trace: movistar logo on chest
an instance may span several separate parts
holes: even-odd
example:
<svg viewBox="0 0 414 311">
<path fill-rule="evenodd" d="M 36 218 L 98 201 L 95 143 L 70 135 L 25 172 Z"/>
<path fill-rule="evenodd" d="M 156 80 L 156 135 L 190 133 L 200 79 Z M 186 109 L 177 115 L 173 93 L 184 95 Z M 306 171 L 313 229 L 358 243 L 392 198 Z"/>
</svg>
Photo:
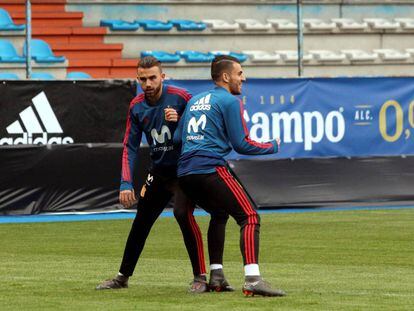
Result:
<svg viewBox="0 0 414 311">
<path fill-rule="evenodd" d="M 210 110 L 211 107 L 210 102 L 211 94 L 209 94 L 201 98 L 197 101 L 190 107 L 190 111 L 206 111 Z"/>
<path fill-rule="evenodd" d="M 20 121 L 19 119 L 10 124 L 6 129 L 8 134 L 17 136 L 0 138 L 0 145 L 8 145 L 31 144 L 39 145 L 54 144 L 71 144 L 75 142 L 72 137 L 62 137 L 63 131 L 44 92 L 41 92 L 32 99 L 33 105 L 28 107 L 19 113 Z M 49 137 L 52 133 L 53 137 Z"/>
<path fill-rule="evenodd" d="M 165 125 L 163 125 L 159 134 L 157 130 L 158 129 L 153 128 L 151 131 L 151 135 L 153 139 L 154 145 L 160 144 L 164 144 L 166 141 L 167 140 L 171 140 L 172 136 L 170 131 L 168 127 Z"/>
</svg>

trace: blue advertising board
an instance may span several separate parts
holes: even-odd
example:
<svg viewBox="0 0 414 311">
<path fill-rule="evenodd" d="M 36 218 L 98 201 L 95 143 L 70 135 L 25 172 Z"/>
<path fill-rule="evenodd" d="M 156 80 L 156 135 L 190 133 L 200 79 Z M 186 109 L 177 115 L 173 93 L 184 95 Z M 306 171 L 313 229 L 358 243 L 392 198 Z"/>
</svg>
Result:
<svg viewBox="0 0 414 311">
<path fill-rule="evenodd" d="M 374 156 L 389 155 L 414 154 L 414 78 L 383 78 L 325 78 L 303 79 L 248 79 L 244 85 L 242 99 L 245 105 L 245 118 L 252 140 L 267 141 L 280 137 L 282 144 L 280 153 L 271 157 L 285 158 Z M 213 88 L 212 81 L 174 80 L 166 82 L 186 88 L 194 94 Z M 230 158 L 242 158 L 233 153 Z"/>
</svg>

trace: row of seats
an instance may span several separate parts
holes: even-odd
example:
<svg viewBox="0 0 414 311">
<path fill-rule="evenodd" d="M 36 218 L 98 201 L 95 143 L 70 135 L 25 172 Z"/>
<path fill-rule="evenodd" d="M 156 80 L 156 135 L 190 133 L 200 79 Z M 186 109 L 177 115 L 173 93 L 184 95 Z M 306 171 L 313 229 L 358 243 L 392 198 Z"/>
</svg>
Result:
<svg viewBox="0 0 414 311">
<path fill-rule="evenodd" d="M 31 39 L 31 56 L 36 62 L 41 63 L 58 63 L 65 62 L 66 58 L 62 56 L 55 56 L 48 43 L 42 40 L 38 39 Z M 24 63 L 26 60 L 26 44 L 24 45 L 23 50 L 23 56 L 20 56 L 13 45 L 9 40 L 5 39 L 0 39 L 0 63 Z"/>
<path fill-rule="evenodd" d="M 221 19 L 207 19 L 200 22 L 189 20 L 182 20 L 176 19 L 165 22 L 157 20 L 136 20 L 131 22 L 122 20 L 110 19 L 112 20 L 101 20 L 100 25 L 109 28 L 114 31 L 135 31 L 141 28 L 147 31 L 169 31 L 174 27 L 179 31 L 202 31 L 208 28 L 214 31 L 235 31 L 240 29 L 247 31 L 268 31 L 272 29 L 283 31 L 287 30 L 292 31 L 298 30 L 296 22 L 288 19 L 267 19 L 266 23 L 253 19 L 237 19 L 233 22 L 229 22 Z M 329 21 L 313 18 L 304 18 L 303 22 L 305 30 L 314 31 L 358 31 L 398 30 L 405 31 L 414 31 L 414 18 L 396 18 L 392 21 L 382 18 L 365 18 L 360 22 L 350 18 L 334 18 Z"/>
<path fill-rule="evenodd" d="M 183 59 L 189 63 L 196 63 L 211 62 L 216 55 L 230 55 L 237 58 L 242 62 L 248 59 L 252 62 L 275 62 L 280 60 L 288 63 L 298 61 L 298 54 L 296 50 L 277 50 L 272 52 L 257 50 L 246 50 L 239 53 L 228 51 L 213 51 L 206 53 L 195 51 L 178 51 L 174 53 L 169 53 L 165 51 L 141 51 L 141 57 L 152 55 L 164 63 L 176 63 Z M 402 51 L 391 49 L 375 49 L 371 52 L 367 52 L 359 49 L 349 49 L 338 52 L 327 50 L 310 50 L 304 53 L 303 58 L 303 62 L 309 62 L 313 60 L 317 62 L 342 62 L 348 60 L 351 62 L 364 62 L 387 61 L 406 61 L 414 56 L 414 48 Z"/>
<path fill-rule="evenodd" d="M 22 31 L 25 29 L 25 25 L 17 25 L 15 24 L 7 11 L 1 8 L 0 9 L 0 31 Z"/>
<path fill-rule="evenodd" d="M 120 20 L 107 20 L 101 20 L 100 25 L 106 27 L 108 27 L 112 30 L 138 30 L 141 26 L 144 30 L 151 31 L 169 31 L 175 26 L 177 30 L 182 31 L 190 30 L 193 31 L 201 31 L 207 28 L 206 24 L 202 22 L 197 22 L 189 20 L 177 19 L 173 19 L 166 22 L 159 21 L 157 20 L 141 19 L 131 22 Z"/>
<path fill-rule="evenodd" d="M 35 72 L 31 74 L 31 79 L 36 80 L 56 80 L 56 79 L 51 73 L 43 72 Z M 71 80 L 78 80 L 91 79 L 90 75 L 84 72 L 71 72 L 66 75 L 66 79 Z M 20 78 L 17 74 L 13 73 L 0 73 L 0 80 L 19 80 Z"/>
<path fill-rule="evenodd" d="M 229 55 L 237 58 L 240 62 L 244 62 L 248 59 L 248 55 L 241 53 L 237 53 L 229 51 L 213 51 L 206 53 L 190 50 L 184 50 L 182 51 L 178 51 L 174 53 L 165 52 L 165 51 L 141 51 L 141 57 L 150 56 L 154 56 L 162 62 L 167 63 L 174 63 L 179 62 L 182 58 L 187 62 L 192 63 L 197 62 L 195 63 L 202 62 L 211 62 L 216 55 Z"/>
</svg>

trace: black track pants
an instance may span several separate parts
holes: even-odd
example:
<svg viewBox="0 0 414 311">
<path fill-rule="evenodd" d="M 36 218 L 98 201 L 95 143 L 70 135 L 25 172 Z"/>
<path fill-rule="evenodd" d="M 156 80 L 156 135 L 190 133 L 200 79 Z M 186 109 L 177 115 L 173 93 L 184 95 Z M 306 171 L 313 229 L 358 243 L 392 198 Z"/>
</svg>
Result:
<svg viewBox="0 0 414 311">
<path fill-rule="evenodd" d="M 157 174 L 149 173 L 145 184 L 140 193 L 137 209 L 137 213 L 132 225 L 126 244 L 122 261 L 119 271 L 126 276 L 131 276 L 133 273 L 150 231 L 154 223 L 168 203 L 175 193 L 174 213 L 181 229 L 186 247 L 192 264 L 194 276 L 206 272 L 201 232 L 193 216 L 194 205 L 184 194 L 178 187 L 176 178 L 166 177 Z"/>
<path fill-rule="evenodd" d="M 183 176 L 179 178 L 179 183 L 184 192 L 198 205 L 204 209 L 212 215 L 212 219 L 215 218 L 221 219 L 223 214 L 228 214 L 233 217 L 241 228 L 240 235 L 240 247 L 244 264 L 253 264 L 258 263 L 260 226 L 260 218 L 253 203 L 242 186 L 226 167 L 217 167 L 215 173 L 207 174 L 195 174 Z"/>
</svg>

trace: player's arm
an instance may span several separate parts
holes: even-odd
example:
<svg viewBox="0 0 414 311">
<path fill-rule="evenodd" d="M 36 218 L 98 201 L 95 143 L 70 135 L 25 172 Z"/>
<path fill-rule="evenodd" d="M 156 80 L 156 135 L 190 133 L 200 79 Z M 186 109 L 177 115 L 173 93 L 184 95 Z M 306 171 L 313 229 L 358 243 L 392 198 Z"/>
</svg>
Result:
<svg viewBox="0 0 414 311">
<path fill-rule="evenodd" d="M 176 119 L 178 123 L 175 131 L 174 132 L 173 141 L 175 145 L 180 145 L 182 141 L 182 136 L 184 120 L 184 116 L 189 102 L 192 97 L 190 93 L 186 91 L 185 94 L 185 98 L 182 98 L 180 104 L 180 110 L 182 111 L 176 111 L 174 110 L 177 115 L 176 117 L 174 113 L 169 114 L 167 120 L 167 112 L 168 107 L 165 111 L 165 117 L 168 122 L 170 118 L 171 119 Z"/>
<path fill-rule="evenodd" d="M 138 156 L 139 147 L 141 142 L 142 132 L 139 126 L 138 119 L 133 115 L 131 107 L 127 120 L 127 124 L 123 144 L 124 146 L 122 156 L 122 162 L 121 181 L 119 199 L 120 203 L 125 207 L 128 208 L 136 202 L 136 198 L 133 187 L 133 174 Z"/>
<path fill-rule="evenodd" d="M 249 137 L 249 133 L 243 116 L 244 112 L 244 108 L 242 102 L 235 98 L 234 97 L 234 102 L 229 102 L 223 108 L 224 120 L 230 141 L 235 151 L 241 154 L 251 155 L 270 154 L 278 152 L 280 143 L 279 139 L 265 143 L 261 143 L 253 140 Z"/>
<path fill-rule="evenodd" d="M 179 122 L 180 119 L 186 107 L 188 102 L 192 97 L 192 96 L 188 91 L 183 89 L 181 94 L 178 100 L 179 105 L 178 107 L 178 111 L 172 107 L 170 106 L 164 109 L 165 116 L 165 120 L 171 122 Z"/>
</svg>

